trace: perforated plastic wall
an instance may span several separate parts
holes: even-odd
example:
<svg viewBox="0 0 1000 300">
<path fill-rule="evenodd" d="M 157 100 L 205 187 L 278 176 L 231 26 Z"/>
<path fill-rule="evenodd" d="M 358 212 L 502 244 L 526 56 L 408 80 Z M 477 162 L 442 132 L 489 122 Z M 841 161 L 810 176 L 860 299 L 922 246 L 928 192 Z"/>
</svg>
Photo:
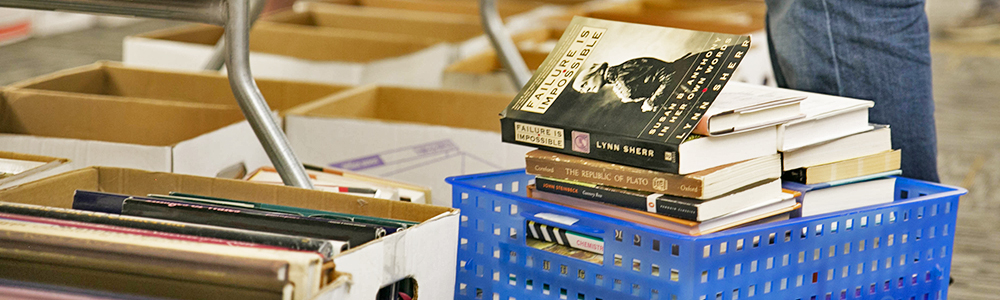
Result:
<svg viewBox="0 0 1000 300">
<path fill-rule="evenodd" d="M 532 299 L 574 299 L 578 300 L 665 299 L 731 300 L 746 299 L 911 299 L 915 300 L 946 299 L 958 201 L 966 190 L 904 178 L 896 179 L 896 200 L 892 203 L 855 210 L 757 225 L 695 237 L 626 222 L 616 219 L 525 198 L 525 187 L 533 182 L 533 177 L 519 170 L 448 178 L 453 187 L 453 205 L 462 210 L 455 299 L 527 300 Z M 527 221 L 533 221 L 604 239 L 604 259 L 601 265 L 528 247 L 525 233 Z M 578 219 L 573 225 L 558 224 L 537 216 L 540 212 Z"/>
</svg>

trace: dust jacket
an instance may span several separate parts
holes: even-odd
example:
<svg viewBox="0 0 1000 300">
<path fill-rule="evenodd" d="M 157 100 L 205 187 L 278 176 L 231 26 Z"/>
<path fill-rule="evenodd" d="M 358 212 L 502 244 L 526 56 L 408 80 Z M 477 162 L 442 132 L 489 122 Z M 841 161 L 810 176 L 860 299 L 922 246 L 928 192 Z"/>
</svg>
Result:
<svg viewBox="0 0 1000 300">
<path fill-rule="evenodd" d="M 537 147 L 542 149 L 659 171 L 678 173 L 679 144 L 687 139 L 718 94 L 729 80 L 750 46 L 750 36 L 703 32 L 602 20 L 575 16 L 564 34 L 529 82 L 501 114 L 502 140 L 507 142 Z"/>
</svg>

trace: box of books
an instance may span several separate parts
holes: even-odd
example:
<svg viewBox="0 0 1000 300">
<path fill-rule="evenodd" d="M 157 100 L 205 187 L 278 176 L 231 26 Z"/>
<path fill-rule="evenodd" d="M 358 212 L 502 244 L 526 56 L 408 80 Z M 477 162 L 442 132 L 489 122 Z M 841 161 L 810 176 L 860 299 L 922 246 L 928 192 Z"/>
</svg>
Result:
<svg viewBox="0 0 1000 300">
<path fill-rule="evenodd" d="M 450 187 L 443 181 L 446 177 L 458 174 L 470 174 L 524 167 L 524 155 L 530 148 L 500 142 L 499 125 L 496 121 L 497 115 L 510 100 L 513 95 L 439 90 L 434 90 L 373 86 L 367 86 L 346 91 L 329 98 L 293 109 L 286 117 L 285 128 L 290 143 L 301 161 L 312 165 L 331 167 L 408 182 L 431 187 L 433 199 L 430 204 L 451 206 Z"/>
<path fill-rule="evenodd" d="M 70 170 L 69 160 L 64 158 L 59 158 L 28 154 L 0 151 L 0 189 L 15 186 L 19 184 L 28 182 L 64 172 Z"/>
<path fill-rule="evenodd" d="M 390 295 L 436 299 L 453 299 L 455 253 L 457 249 L 458 210 L 448 208 L 242 181 L 108 167 L 88 167 L 0 191 L 0 220 L 4 238 L 0 238 L 0 279 L 37 283 L 155 298 L 202 299 L 209 294 L 214 299 L 374 299 L 388 287 L 395 289 Z"/>
<path fill-rule="evenodd" d="M 95 165 L 104 165 L 209 176 L 215 176 L 230 166 L 241 164 L 251 170 L 271 163 L 234 99 L 227 77 L 215 74 L 168 72 L 125 67 L 112 63 L 99 63 L 59 72 L 14 84 L 5 88 L 2 93 L 3 103 L 0 107 L 0 150 L 68 158 L 74 168 Z M 281 112 L 301 104 L 328 96 L 346 88 L 342 86 L 260 79 L 257 83 L 271 108 Z"/>
<path fill-rule="evenodd" d="M 325 83 L 356 85 L 365 84 L 385 84 L 424 87 L 439 87 L 442 71 L 452 59 L 455 51 L 446 44 L 425 38 L 395 35 L 390 37 L 357 31 L 322 31 L 270 26 L 259 26 L 250 32 L 251 68 L 255 77 Z M 191 25 L 145 33 L 124 38 L 123 61 L 126 65 L 152 67 L 171 70 L 190 71 L 203 70 L 213 51 L 214 46 L 223 35 L 223 28 L 204 25 Z"/>
</svg>

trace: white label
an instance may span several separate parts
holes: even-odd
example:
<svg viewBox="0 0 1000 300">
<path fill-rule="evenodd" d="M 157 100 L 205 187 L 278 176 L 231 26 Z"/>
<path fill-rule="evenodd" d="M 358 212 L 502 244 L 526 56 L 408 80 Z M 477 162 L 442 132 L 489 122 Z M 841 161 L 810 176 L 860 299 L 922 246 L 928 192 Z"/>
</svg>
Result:
<svg viewBox="0 0 1000 300">
<path fill-rule="evenodd" d="M 514 124 L 515 140 L 521 142 L 544 146 L 561 149 L 564 149 L 564 130 L 562 129 L 516 122 Z"/>
<path fill-rule="evenodd" d="M 586 60 L 605 33 L 606 29 L 590 27 L 583 27 L 563 54 L 555 64 L 554 68 L 543 78 L 541 83 L 519 110 L 529 112 L 544 114 L 566 87 L 571 85 L 576 75 L 584 65 Z"/>
<path fill-rule="evenodd" d="M 539 213 L 534 216 L 538 218 L 570 226 L 574 224 L 580 220 L 575 218 L 555 214 L 547 213 Z"/>
</svg>

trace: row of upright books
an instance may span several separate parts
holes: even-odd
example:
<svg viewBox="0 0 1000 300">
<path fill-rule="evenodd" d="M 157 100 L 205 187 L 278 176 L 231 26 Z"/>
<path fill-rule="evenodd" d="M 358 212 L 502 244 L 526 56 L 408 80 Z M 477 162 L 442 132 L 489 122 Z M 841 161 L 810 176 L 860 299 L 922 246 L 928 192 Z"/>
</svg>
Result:
<svg viewBox="0 0 1000 300">
<path fill-rule="evenodd" d="M 526 172 L 537 176 L 528 193 L 532 198 L 689 235 L 700 235 L 745 225 L 821 214 L 893 201 L 893 176 L 900 173 L 900 150 L 891 149 L 889 126 L 869 123 L 868 110 L 874 102 L 728 81 L 750 44 L 749 36 L 689 31 L 583 18 L 576 18 L 534 77 L 501 115 L 503 141 L 539 148 L 526 154 Z M 652 39 L 657 40 L 638 50 L 630 41 Z M 533 238 L 559 242 L 537 233 Z"/>
<path fill-rule="evenodd" d="M 310 169 L 310 176 L 323 192 L 273 186 L 267 179 L 275 171 L 264 168 L 253 173 L 247 181 L 240 181 L 94 166 L 0 190 L 0 278 L 0 298 L 61 299 L 314 299 L 351 276 L 339 273 L 335 260 L 350 250 L 363 257 L 360 248 L 434 218 L 450 209 L 412 204 L 399 197 L 429 197 L 429 189 L 333 169 Z M 45 163 L 23 157 L 0 158 L 0 174 L 9 179 L 46 170 Z M 377 299 L 408 300 L 416 294 L 413 278 L 406 278 L 380 289 Z M 436 260 L 424 251 L 409 247 L 406 255 L 420 255 L 423 259 Z M 453 257 L 439 257 L 438 261 L 453 262 Z M 449 241 L 454 238 L 444 234 L 437 238 Z M 435 291 L 435 284 L 428 284 L 424 288 Z"/>
</svg>

